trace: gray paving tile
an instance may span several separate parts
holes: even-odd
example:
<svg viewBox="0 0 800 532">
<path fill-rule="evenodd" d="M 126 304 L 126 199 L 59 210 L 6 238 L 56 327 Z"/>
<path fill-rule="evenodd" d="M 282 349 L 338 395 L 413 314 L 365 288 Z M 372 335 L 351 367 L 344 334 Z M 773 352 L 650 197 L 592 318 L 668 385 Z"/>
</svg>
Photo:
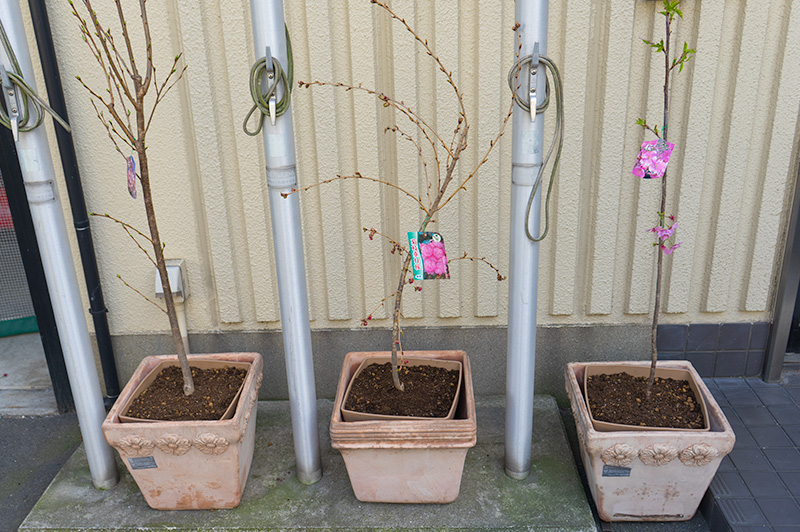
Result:
<svg viewBox="0 0 800 532">
<path fill-rule="evenodd" d="M 762 406 L 761 401 L 755 393 L 749 386 L 743 385 L 742 387 L 730 388 L 720 387 L 725 395 L 729 403 L 733 406 Z"/>
<path fill-rule="evenodd" d="M 756 448 L 760 447 L 754 438 L 749 431 L 745 426 L 737 426 L 734 430 L 735 436 L 735 440 L 734 449 Z"/>
<path fill-rule="evenodd" d="M 765 406 L 782 405 L 791 405 L 795 403 L 792 398 L 780 385 L 774 384 L 769 387 L 755 388 L 754 391 L 758 397 Z"/>
<path fill-rule="evenodd" d="M 736 468 L 731 460 L 730 455 L 726 455 L 722 460 L 718 469 L 718 474 L 722 472 L 736 472 Z"/>
<path fill-rule="evenodd" d="M 719 406 L 729 406 L 729 403 L 726 397 L 722 391 L 715 383 L 713 379 L 708 378 L 703 380 L 714 398 L 717 402 Z"/>
<path fill-rule="evenodd" d="M 767 388 L 775 386 L 781 386 L 777 383 L 769 383 L 765 381 L 759 377 L 747 377 L 743 380 L 752 388 L 750 389 L 755 389 L 767 387 Z"/>
<path fill-rule="evenodd" d="M 743 423 L 736 412 L 733 406 L 721 406 L 721 409 L 726 417 L 730 425 L 734 428 L 738 426 L 743 426 Z"/>
<path fill-rule="evenodd" d="M 720 499 L 718 502 L 718 507 L 722 514 L 726 518 L 728 525 L 767 525 L 768 523 L 762 512 L 753 498 L 744 498 L 740 499 L 732 498 L 728 499 Z"/>
<path fill-rule="evenodd" d="M 777 498 L 773 499 L 767 498 L 759 498 L 755 500 L 771 526 L 797 526 L 800 521 L 800 509 L 794 499 L 788 498 Z"/>
<path fill-rule="evenodd" d="M 784 389 L 787 393 L 793 400 L 796 404 L 800 404 L 800 387 L 784 387 Z"/>
<path fill-rule="evenodd" d="M 710 485 L 710 489 L 714 497 L 723 497 L 728 498 L 733 497 L 744 498 L 752 496 L 739 473 L 735 471 L 723 471 L 716 474 Z"/>
<path fill-rule="evenodd" d="M 756 426 L 748 427 L 749 432 L 757 446 L 764 448 L 789 447 L 795 446 L 792 441 L 781 427 L 777 426 Z M 737 432 L 736 436 L 739 437 Z"/>
<path fill-rule="evenodd" d="M 763 449 L 764 454 L 770 462 L 776 471 L 784 472 L 785 471 L 800 471 L 800 452 L 794 448 L 777 448 L 773 449 Z"/>
<path fill-rule="evenodd" d="M 794 445 L 800 447 L 800 425 L 787 425 L 782 427 L 784 431 L 789 437 L 792 441 Z"/>
<path fill-rule="evenodd" d="M 749 406 L 745 407 L 733 407 L 744 425 L 748 427 L 763 426 L 772 426 L 776 425 L 776 421 L 771 414 L 767 407 L 761 406 L 752 407 Z"/>
<path fill-rule="evenodd" d="M 772 468 L 764 453 L 759 449 L 734 449 L 729 455 L 733 465 L 739 472 L 744 471 L 770 471 Z"/>
<path fill-rule="evenodd" d="M 800 406 L 794 405 L 778 405 L 767 407 L 772 415 L 780 425 L 796 425 L 800 424 Z"/>
<path fill-rule="evenodd" d="M 740 474 L 744 483 L 752 495 L 756 497 L 791 497 L 790 493 L 781 480 L 777 472 L 769 471 L 741 471 Z"/>
<path fill-rule="evenodd" d="M 800 497 L 800 472 L 780 472 L 779 475 L 788 489 L 792 495 L 796 497 Z"/>
<path fill-rule="evenodd" d="M 735 389 L 745 389 L 749 388 L 745 379 L 739 378 L 715 378 L 713 380 L 719 388 L 724 390 Z"/>
</svg>

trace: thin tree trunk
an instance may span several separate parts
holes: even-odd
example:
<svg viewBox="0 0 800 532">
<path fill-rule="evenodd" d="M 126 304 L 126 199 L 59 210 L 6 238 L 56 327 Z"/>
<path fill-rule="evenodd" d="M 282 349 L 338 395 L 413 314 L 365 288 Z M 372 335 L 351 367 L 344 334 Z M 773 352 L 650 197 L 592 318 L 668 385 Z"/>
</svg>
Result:
<svg viewBox="0 0 800 532">
<path fill-rule="evenodd" d="M 657 346 L 657 332 L 661 303 L 661 293 L 663 273 L 663 252 L 661 248 L 663 241 L 659 237 L 657 256 L 655 298 L 651 334 L 651 366 L 647 386 L 647 393 L 648 399 L 652 391 L 658 355 Z M 665 76 L 663 106 L 663 120 L 660 141 L 667 143 L 669 109 L 670 69 L 670 42 L 671 30 L 670 17 L 666 15 L 665 61 Z M 666 220 L 667 180 L 667 173 L 666 169 L 662 178 L 661 188 L 660 220 Z"/>
<path fill-rule="evenodd" d="M 139 138 L 136 143 L 140 144 L 138 152 L 139 157 L 140 179 L 145 208 L 158 271 L 161 279 L 165 301 L 172 336 L 176 349 L 181 368 L 184 384 L 184 395 L 191 395 L 194 391 L 194 384 L 180 331 L 171 288 L 156 220 L 149 180 L 149 169 L 143 141 Z"/>
</svg>

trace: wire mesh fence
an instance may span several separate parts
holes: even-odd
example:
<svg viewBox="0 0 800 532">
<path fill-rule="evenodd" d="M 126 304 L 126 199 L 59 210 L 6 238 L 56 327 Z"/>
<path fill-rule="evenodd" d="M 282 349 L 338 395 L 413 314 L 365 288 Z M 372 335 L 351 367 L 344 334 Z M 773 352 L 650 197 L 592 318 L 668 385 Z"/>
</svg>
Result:
<svg viewBox="0 0 800 532">
<path fill-rule="evenodd" d="M 24 268 L 17 241 L 9 206 L 2 174 L 0 174 L 0 336 L 3 336 L 3 325 L 7 325 L 13 321 L 32 319 L 34 313 Z"/>
</svg>

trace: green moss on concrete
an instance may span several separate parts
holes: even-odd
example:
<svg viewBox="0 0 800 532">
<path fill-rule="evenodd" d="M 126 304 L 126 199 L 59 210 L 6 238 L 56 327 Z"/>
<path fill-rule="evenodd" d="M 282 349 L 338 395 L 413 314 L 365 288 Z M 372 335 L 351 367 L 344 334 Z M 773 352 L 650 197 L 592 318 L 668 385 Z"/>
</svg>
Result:
<svg viewBox="0 0 800 532">
<path fill-rule="evenodd" d="M 147 506 L 129 474 L 121 467 L 121 484 L 106 493 L 92 487 L 82 448 L 72 457 L 23 524 L 21 530 L 93 529 L 138 530 L 319 530 L 361 530 L 373 532 L 380 530 L 547 530 L 594 531 L 594 521 L 574 466 L 554 399 L 537 396 L 534 417 L 533 472 L 527 480 L 515 481 L 505 475 L 503 467 L 503 398 L 486 398 L 478 402 L 479 442 L 467 455 L 460 496 L 455 502 L 443 505 L 409 505 L 362 503 L 355 500 L 341 455 L 330 447 L 328 428 L 332 404 L 329 400 L 319 401 L 318 421 L 324 473 L 321 481 L 309 487 L 296 481 L 289 409 L 287 402 L 261 402 L 259 406 L 254 462 L 241 504 L 236 509 L 213 511 L 154 511 Z"/>
</svg>

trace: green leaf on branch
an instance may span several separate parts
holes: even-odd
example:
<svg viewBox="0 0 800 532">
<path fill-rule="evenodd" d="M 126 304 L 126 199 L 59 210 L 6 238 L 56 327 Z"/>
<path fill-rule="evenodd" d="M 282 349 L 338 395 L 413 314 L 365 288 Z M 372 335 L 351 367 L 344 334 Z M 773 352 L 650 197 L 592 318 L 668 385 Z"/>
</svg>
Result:
<svg viewBox="0 0 800 532">
<path fill-rule="evenodd" d="M 642 39 L 644 43 L 645 43 L 655 49 L 656 52 L 663 52 L 665 48 L 664 47 L 664 43 L 663 39 L 657 43 L 654 43 L 646 39 Z"/>
</svg>

